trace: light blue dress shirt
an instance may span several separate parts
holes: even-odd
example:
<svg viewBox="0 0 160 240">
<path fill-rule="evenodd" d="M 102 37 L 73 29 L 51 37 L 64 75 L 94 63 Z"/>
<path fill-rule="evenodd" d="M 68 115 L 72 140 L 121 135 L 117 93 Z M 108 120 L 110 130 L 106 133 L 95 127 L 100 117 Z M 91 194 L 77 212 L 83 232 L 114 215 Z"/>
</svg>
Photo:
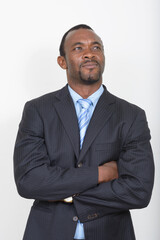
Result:
<svg viewBox="0 0 160 240">
<path fill-rule="evenodd" d="M 89 118 L 91 119 L 93 113 L 97 103 L 104 90 L 103 86 L 101 84 L 101 86 L 98 90 L 88 97 L 92 102 L 92 104 L 89 109 Z M 68 85 L 68 88 L 71 96 L 73 100 L 77 116 L 78 117 L 80 113 L 81 109 L 81 107 L 79 103 L 77 102 L 80 98 L 81 99 L 83 98 L 77 93 Z M 81 224 L 79 220 L 78 221 L 75 234 L 74 238 L 77 239 L 85 239 L 84 228 L 82 222 Z"/>
</svg>

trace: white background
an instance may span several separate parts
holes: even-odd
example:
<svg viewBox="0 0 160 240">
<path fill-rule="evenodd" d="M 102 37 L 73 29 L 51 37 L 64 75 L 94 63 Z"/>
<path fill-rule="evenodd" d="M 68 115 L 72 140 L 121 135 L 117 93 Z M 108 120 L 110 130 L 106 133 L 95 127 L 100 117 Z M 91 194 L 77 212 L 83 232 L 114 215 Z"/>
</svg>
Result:
<svg viewBox="0 0 160 240">
<path fill-rule="evenodd" d="M 152 136 L 152 143 L 155 160 L 156 172 L 155 184 L 151 201 L 149 206 L 145 209 L 132 211 L 133 219 L 137 240 L 160 240 L 160 225 L 160 165 L 159 161 L 160 151 L 160 109 L 159 105 L 160 101 L 159 93 L 160 89 L 159 79 L 160 75 L 159 68 L 160 61 L 159 57 L 160 53 L 160 2 L 157 0 L 85 0 L 78 1 L 72 0 L 67 1 L 41 0 L 30 0 L 26 1 L 22 0 L 3 0 L 0 4 L 0 121 L 0 155 L 1 159 L 0 164 L 0 186 L 1 191 L 0 200 L 0 240 L 21 240 L 22 238 L 30 208 L 32 204 L 32 200 L 22 199 L 17 193 L 14 181 L 13 172 L 13 150 L 16 136 L 23 109 L 25 102 L 31 99 L 63 87 L 66 83 L 66 77 L 65 73 L 57 64 L 56 59 L 58 55 L 59 44 L 62 36 L 68 29 L 77 24 L 81 23 L 85 23 L 91 26 L 103 40 L 105 46 L 106 62 L 106 67 L 104 75 L 104 82 L 108 89 L 114 94 L 136 104 L 145 109 Z"/>
</svg>

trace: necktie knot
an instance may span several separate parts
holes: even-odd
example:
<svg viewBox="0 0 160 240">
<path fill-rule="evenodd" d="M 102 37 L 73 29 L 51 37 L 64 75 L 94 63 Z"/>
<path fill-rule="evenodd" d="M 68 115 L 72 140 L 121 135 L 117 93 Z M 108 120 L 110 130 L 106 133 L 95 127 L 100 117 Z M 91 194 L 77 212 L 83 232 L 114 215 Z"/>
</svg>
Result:
<svg viewBox="0 0 160 240">
<path fill-rule="evenodd" d="M 89 99 L 79 99 L 78 102 L 81 106 L 82 109 L 88 110 L 91 105 L 92 105 L 92 101 Z"/>
</svg>

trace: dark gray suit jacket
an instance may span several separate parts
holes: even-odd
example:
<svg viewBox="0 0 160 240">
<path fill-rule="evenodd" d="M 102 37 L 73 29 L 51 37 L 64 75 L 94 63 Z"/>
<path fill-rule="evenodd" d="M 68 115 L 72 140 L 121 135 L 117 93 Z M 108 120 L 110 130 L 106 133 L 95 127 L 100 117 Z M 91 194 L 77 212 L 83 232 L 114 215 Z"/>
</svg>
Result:
<svg viewBox="0 0 160 240">
<path fill-rule="evenodd" d="M 105 89 L 98 102 L 87 130 L 83 146 L 81 152 L 79 149 L 79 132 L 77 118 L 73 103 L 68 90 L 67 85 L 63 89 L 43 96 L 26 103 L 24 110 L 17 137 L 14 154 L 14 162 L 15 180 L 19 194 L 23 197 L 35 200 L 31 210 L 23 240 L 72 240 L 74 236 L 77 220 L 76 215 L 84 225 L 86 240 L 131 240 L 135 239 L 134 232 L 130 215 L 129 210 L 146 207 L 150 199 L 153 185 L 154 171 L 153 157 L 150 145 L 150 135 L 144 111 L 138 107 L 114 96 Z M 116 160 L 118 165 L 119 178 L 110 182 L 104 183 L 98 185 L 98 166 L 113 160 Z M 52 202 L 48 202 L 51 200 L 59 200 L 74 195 L 74 203 Z"/>
</svg>

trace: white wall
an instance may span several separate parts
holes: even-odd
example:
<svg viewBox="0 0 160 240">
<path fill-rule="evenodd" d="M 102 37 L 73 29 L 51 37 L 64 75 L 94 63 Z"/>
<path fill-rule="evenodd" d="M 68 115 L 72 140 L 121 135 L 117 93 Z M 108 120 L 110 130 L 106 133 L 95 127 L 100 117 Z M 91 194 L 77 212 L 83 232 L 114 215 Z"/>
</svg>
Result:
<svg viewBox="0 0 160 240">
<path fill-rule="evenodd" d="M 101 37 L 105 45 L 106 61 L 106 69 L 104 75 L 104 82 L 111 92 L 136 104 L 145 109 L 148 117 L 148 120 L 152 135 L 152 144 L 155 158 L 156 174 L 155 184 L 152 199 L 150 205 L 145 209 L 132 211 L 137 240 L 160 240 L 159 224 L 160 220 L 160 210 L 159 206 L 160 200 L 160 165 L 159 161 L 160 151 L 159 143 L 160 139 L 160 110 L 159 105 L 160 99 L 159 94 L 160 86 L 159 82 L 160 46 L 159 48 L 160 37 L 159 33 L 160 27 L 160 2 L 157 0 L 98 0 L 85 0 L 77 1 L 71 0 L 65 1 L 43 0 L 30 0 L 26 1 L 20 0 L 6 0 L 0 3 L 0 81 L 1 85 L 0 96 L 0 132 L 1 136 L 0 141 L 0 157 L 1 155 L 0 167 L 1 171 L 0 176 L 1 201 L 0 216 L 0 239 L 5 240 L 13 239 L 17 240 L 21 240 L 32 201 L 23 199 L 17 194 L 13 176 L 13 166 L 12 159 L 14 144 L 24 104 L 28 100 L 60 88 L 66 83 L 66 79 L 65 72 L 59 68 L 56 62 L 60 40 L 65 31 L 76 24 L 83 23 L 90 24 Z"/>
</svg>

